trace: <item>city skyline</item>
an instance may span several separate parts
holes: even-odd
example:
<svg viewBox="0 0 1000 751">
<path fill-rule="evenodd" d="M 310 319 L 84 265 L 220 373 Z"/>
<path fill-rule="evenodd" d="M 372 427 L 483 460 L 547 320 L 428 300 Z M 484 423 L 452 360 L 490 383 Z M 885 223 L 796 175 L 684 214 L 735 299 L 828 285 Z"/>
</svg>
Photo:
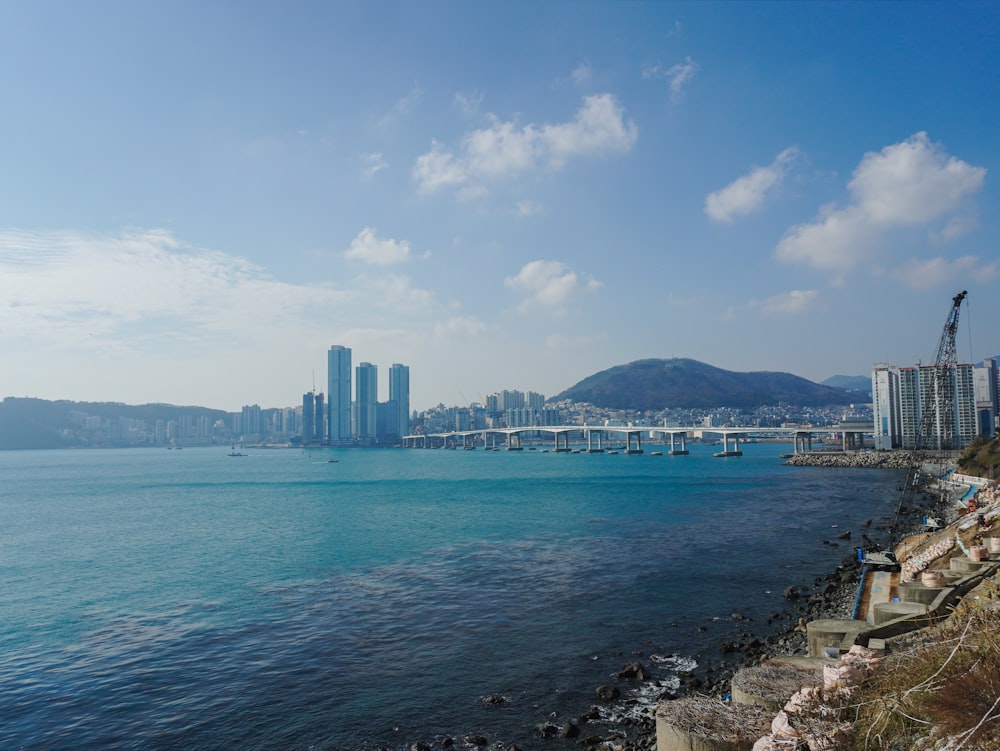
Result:
<svg viewBox="0 0 1000 751">
<path fill-rule="evenodd" d="M 4 168 L 0 174 L 0 396 L 205 405 L 233 412 L 248 404 L 295 405 L 310 388 L 328 392 L 324 409 L 343 409 L 324 380 L 331 341 L 353 349 L 371 364 L 406 363 L 412 370 L 409 410 L 482 401 L 483 395 L 511 387 L 553 395 L 602 370 L 640 359 L 686 357 L 736 372 L 781 371 L 820 382 L 834 375 L 867 376 L 880 361 L 906 365 L 931 361 L 949 299 L 960 289 L 970 290 L 957 341 L 961 362 L 1000 354 L 1000 332 L 989 315 L 1000 281 L 1000 142 L 993 127 L 1000 104 L 1000 11 L 993 3 L 517 2 L 498 4 L 373 2 L 262 4 L 80 4 L 45 0 L 0 7 L 0 92 L 11 115 L 0 124 Z"/>
</svg>

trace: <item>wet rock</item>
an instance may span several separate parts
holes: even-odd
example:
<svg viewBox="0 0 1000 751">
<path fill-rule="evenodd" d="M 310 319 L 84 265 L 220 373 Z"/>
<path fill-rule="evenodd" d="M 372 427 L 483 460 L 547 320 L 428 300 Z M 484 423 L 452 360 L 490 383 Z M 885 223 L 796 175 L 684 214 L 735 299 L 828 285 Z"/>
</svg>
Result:
<svg viewBox="0 0 1000 751">
<path fill-rule="evenodd" d="M 467 745 L 480 748 L 484 747 L 488 745 L 488 740 L 484 736 L 478 735 L 474 735 L 470 736 L 466 736 L 464 740 Z"/>
<path fill-rule="evenodd" d="M 505 704 L 507 700 L 506 697 L 499 694 L 489 694 L 481 697 L 481 702 L 486 705 L 497 706 Z"/>
<path fill-rule="evenodd" d="M 633 661 L 626 664 L 615 676 L 621 680 L 630 680 L 645 681 L 649 679 L 651 675 L 647 667 L 638 661 Z"/>
<path fill-rule="evenodd" d="M 620 696 L 620 691 L 616 686 L 608 685 L 602 685 L 597 688 L 596 691 L 597 698 L 606 701 L 610 701 L 617 700 Z"/>
<path fill-rule="evenodd" d="M 422 742 L 414 742 L 410 747 L 410 751 L 431 751 L 431 747 L 429 744 Z"/>
<path fill-rule="evenodd" d="M 586 724 L 587 722 L 600 719 L 600 709 L 596 705 L 591 707 L 588 712 L 580 716 L 577 720 L 577 724 Z"/>
<path fill-rule="evenodd" d="M 562 738 L 569 739 L 577 738 L 580 734 L 580 728 L 573 721 L 568 721 L 563 726 L 560 734 Z"/>
<path fill-rule="evenodd" d="M 558 727 L 551 723 L 545 723 L 537 727 L 536 734 L 541 738 L 552 738 L 557 736 L 560 732 Z"/>
<path fill-rule="evenodd" d="M 791 585 L 786 587 L 783 594 L 784 594 L 785 599 L 792 600 L 798 599 L 800 595 L 799 591 L 799 587 L 796 585 Z"/>
</svg>

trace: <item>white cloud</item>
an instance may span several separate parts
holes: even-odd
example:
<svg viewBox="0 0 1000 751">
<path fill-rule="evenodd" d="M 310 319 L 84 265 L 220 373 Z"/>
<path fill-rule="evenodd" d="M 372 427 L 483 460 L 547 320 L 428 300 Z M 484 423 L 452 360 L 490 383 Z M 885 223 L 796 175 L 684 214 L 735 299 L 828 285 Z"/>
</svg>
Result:
<svg viewBox="0 0 1000 751">
<path fill-rule="evenodd" d="M 759 310 L 760 314 L 765 316 L 782 315 L 798 315 L 814 307 L 820 299 L 817 290 L 793 290 L 788 292 L 768 298 L 758 303 L 756 302 L 751 303 L 751 307 Z"/>
<path fill-rule="evenodd" d="M 522 201 L 517 203 L 516 209 L 518 215 L 524 217 L 533 215 L 538 213 L 543 209 L 538 203 L 530 201 Z"/>
<path fill-rule="evenodd" d="M 583 295 L 596 291 L 603 284 L 593 279 L 583 280 L 563 262 L 538 260 L 524 265 L 515 277 L 506 277 L 504 284 L 522 295 L 523 299 L 517 309 L 522 313 L 532 308 L 540 307 L 552 310 L 557 314 L 563 314 L 565 305 Z"/>
<path fill-rule="evenodd" d="M 434 334 L 436 338 L 442 339 L 478 337 L 487 331 L 487 325 L 475 317 L 469 316 L 454 316 L 443 321 L 436 323 L 434 327 Z"/>
<path fill-rule="evenodd" d="M 700 67 L 688 56 L 684 63 L 679 63 L 665 69 L 660 65 L 647 66 L 642 73 L 642 78 L 666 79 L 669 85 L 672 100 L 677 101 L 682 93 L 684 88 L 689 85 L 698 71 Z"/>
<path fill-rule="evenodd" d="M 459 314 L 441 304 L 434 294 L 403 275 L 361 275 L 339 285 L 321 281 L 304 284 L 283 282 L 240 256 L 193 247 L 160 230 L 135 230 L 113 234 L 2 230 L 0 238 L 0 340 L 5 357 L 0 358 L 0 379 L 10 394 L 77 399 L 205 403 L 230 408 L 264 399 L 276 405 L 295 403 L 297 388 L 308 389 L 308 363 L 317 363 L 330 343 L 352 344 L 360 310 L 367 330 L 357 343 L 371 360 L 416 361 L 437 321 Z"/>
<path fill-rule="evenodd" d="M 460 186 L 473 189 L 473 195 L 483 195 L 482 183 L 512 177 L 544 167 L 560 168 L 572 157 L 628 152 L 635 143 L 638 131 L 634 123 L 625 120 L 622 107 L 611 94 L 588 96 L 574 118 L 566 123 L 523 126 L 491 116 L 489 127 L 473 131 L 464 137 L 458 154 L 451 152 L 435 140 L 430 151 L 418 157 L 412 174 L 422 193 L 430 193 L 445 187 Z"/>
<path fill-rule="evenodd" d="M 729 222 L 736 216 L 748 215 L 760 210 L 766 197 L 781 185 L 791 164 L 798 154 L 797 148 L 793 146 L 782 151 L 768 167 L 756 167 L 748 174 L 737 179 L 724 188 L 710 194 L 706 197 L 704 210 L 713 219 L 717 221 Z"/>
<path fill-rule="evenodd" d="M 583 61 L 574 69 L 571 75 L 574 82 L 577 86 L 584 86 L 589 82 L 592 76 L 592 70 L 589 61 Z"/>
<path fill-rule="evenodd" d="M 378 121 L 378 127 L 383 128 L 390 126 L 398 120 L 405 117 L 411 113 L 423 95 L 423 89 L 415 85 L 407 94 L 398 99 L 391 109 Z"/>
<path fill-rule="evenodd" d="M 372 178 L 377 173 L 387 168 L 388 164 L 381 153 L 370 153 L 362 156 L 363 165 L 362 170 L 362 177 L 367 180 Z"/>
<path fill-rule="evenodd" d="M 969 195 L 979 191 L 983 184 L 986 172 L 985 168 L 975 167 L 944 153 L 940 145 L 930 143 L 926 133 L 920 132 L 901 143 L 885 147 L 880 153 L 866 153 L 848 185 L 856 204 L 862 207 L 873 223 L 884 226 L 924 225 L 958 209 Z"/>
<path fill-rule="evenodd" d="M 887 245 L 887 233 L 902 229 L 928 227 L 929 238 L 943 241 L 967 231 L 970 225 L 967 214 L 971 197 L 982 188 L 986 171 L 946 154 L 939 144 L 932 144 L 925 133 L 920 132 L 904 141 L 864 155 L 848 184 L 852 201 L 844 208 L 824 207 L 816 221 L 790 228 L 776 248 L 776 257 L 783 261 L 805 263 L 820 269 L 835 270 L 840 276 L 864 261 L 868 262 Z M 929 225 L 943 219 L 946 225 L 939 232 Z"/>
<path fill-rule="evenodd" d="M 376 304 L 383 308 L 391 308 L 402 313 L 421 312 L 430 308 L 436 303 L 434 292 L 413 286 L 411 281 L 407 276 L 392 275 L 382 278 L 371 280 L 365 285 L 376 293 Z"/>
<path fill-rule="evenodd" d="M 358 301 L 358 293 L 317 286 L 295 287 L 270 278 L 262 269 L 239 257 L 183 246 L 168 233 L 156 230 L 127 232 L 119 235 L 93 235 L 69 232 L 0 232 L 0 296 L 8 302 L 0 311 L 0 338 L 12 340 L 29 337 L 38 344 L 65 348 L 92 347 L 96 339 L 111 347 L 135 348 L 155 342 L 165 349 L 170 342 L 199 342 L 207 346 L 236 343 L 283 328 L 304 310 Z"/>
<path fill-rule="evenodd" d="M 376 234 L 376 230 L 366 227 L 355 237 L 350 246 L 344 253 L 345 258 L 363 261 L 370 264 L 385 266 L 405 262 L 410 258 L 410 247 L 408 241 L 399 241 L 391 239 L 379 239 Z"/>
<path fill-rule="evenodd" d="M 997 277 L 998 267 L 997 263 L 981 264 L 976 256 L 963 256 L 953 260 L 940 257 L 924 260 L 911 259 L 904 265 L 893 270 L 890 274 L 891 278 L 912 289 L 923 290 L 947 285 L 962 277 L 972 278 L 981 283 L 988 283 Z"/>
<path fill-rule="evenodd" d="M 478 91 L 474 91 L 470 94 L 466 94 L 459 92 L 454 95 L 454 104 L 465 117 L 470 117 L 477 115 L 484 99 L 484 95 Z"/>
</svg>

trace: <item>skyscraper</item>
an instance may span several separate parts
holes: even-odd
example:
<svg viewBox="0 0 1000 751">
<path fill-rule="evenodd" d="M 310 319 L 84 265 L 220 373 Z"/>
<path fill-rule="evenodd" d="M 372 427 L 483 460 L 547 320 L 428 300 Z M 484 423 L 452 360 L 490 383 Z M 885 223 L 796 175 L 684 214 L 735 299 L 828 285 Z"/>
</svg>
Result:
<svg viewBox="0 0 1000 751">
<path fill-rule="evenodd" d="M 351 349 L 338 345 L 332 345 L 328 353 L 328 374 L 327 439 L 331 445 L 343 445 L 351 442 Z"/>
<path fill-rule="evenodd" d="M 397 403 L 398 425 L 398 437 L 402 438 L 409 434 L 409 367 L 398 363 L 391 365 L 389 373 L 389 400 Z"/>
<path fill-rule="evenodd" d="M 354 432 L 355 436 L 364 442 L 372 442 L 376 437 L 377 424 L 376 420 L 377 398 L 377 367 L 366 361 L 357 366 L 356 371 L 355 426 Z"/>
</svg>

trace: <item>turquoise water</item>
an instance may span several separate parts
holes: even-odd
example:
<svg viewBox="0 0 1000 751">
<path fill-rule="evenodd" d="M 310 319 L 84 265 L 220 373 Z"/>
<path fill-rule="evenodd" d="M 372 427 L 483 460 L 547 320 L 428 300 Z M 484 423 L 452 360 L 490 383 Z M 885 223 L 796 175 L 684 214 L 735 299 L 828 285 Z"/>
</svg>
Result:
<svg viewBox="0 0 1000 751">
<path fill-rule="evenodd" d="M 593 704 L 593 690 L 637 655 L 657 666 L 657 680 L 669 684 L 673 668 L 718 657 L 718 643 L 749 627 L 766 634 L 765 619 L 786 607 L 781 591 L 833 569 L 850 551 L 820 542 L 894 508 L 897 472 L 782 467 L 781 444 L 747 444 L 740 459 L 713 459 L 711 447 L 695 445 L 687 457 L 430 450 L 248 451 L 247 457 L 228 457 L 228 449 L 0 452 L 0 582 L 0 749 L 308 749 L 405 748 L 414 742 L 481 732 L 493 741 L 535 746 L 534 729 L 551 715 L 568 719 Z M 499 708 L 480 701 L 491 693 L 506 697 Z M 728 616 L 736 610 L 751 620 L 737 624 Z"/>
</svg>

